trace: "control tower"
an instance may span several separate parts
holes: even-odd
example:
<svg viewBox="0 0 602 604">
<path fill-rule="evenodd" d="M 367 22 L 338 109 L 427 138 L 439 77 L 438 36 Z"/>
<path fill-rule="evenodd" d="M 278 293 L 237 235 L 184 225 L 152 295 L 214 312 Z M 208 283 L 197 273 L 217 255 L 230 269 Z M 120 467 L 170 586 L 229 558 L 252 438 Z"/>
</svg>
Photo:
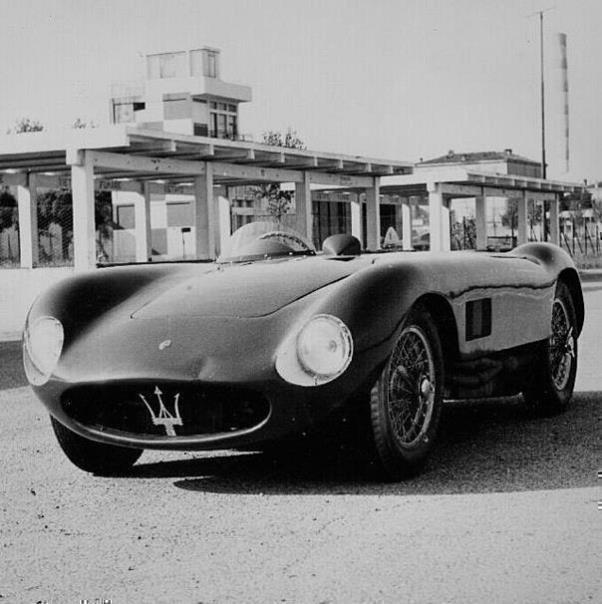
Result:
<svg viewBox="0 0 602 604">
<path fill-rule="evenodd" d="M 150 54 L 145 55 L 146 73 L 145 80 L 138 82 L 116 83 L 112 85 L 110 103 L 110 123 L 130 123 L 154 129 L 226 139 L 240 140 L 238 108 L 240 103 L 252 101 L 252 94 L 249 86 L 225 82 L 220 78 L 221 58 L 219 49 L 204 47 L 199 49 L 183 50 Z"/>
</svg>

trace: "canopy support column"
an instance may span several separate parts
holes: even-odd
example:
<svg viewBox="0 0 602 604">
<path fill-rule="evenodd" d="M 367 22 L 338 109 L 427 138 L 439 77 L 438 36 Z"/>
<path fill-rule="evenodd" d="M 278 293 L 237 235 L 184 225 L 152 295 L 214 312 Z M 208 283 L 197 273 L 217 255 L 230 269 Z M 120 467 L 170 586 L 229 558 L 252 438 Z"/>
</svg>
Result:
<svg viewBox="0 0 602 604">
<path fill-rule="evenodd" d="M 366 188 L 367 229 L 367 248 L 371 250 L 376 250 L 380 249 L 380 178 L 375 176 L 372 188 Z"/>
<path fill-rule="evenodd" d="M 216 218 L 216 214 L 214 206 L 213 187 L 213 172 L 211 162 L 204 162 L 204 174 L 196 177 L 194 181 L 194 185 L 195 197 L 193 210 L 195 231 L 195 242 L 196 258 L 201 259 L 211 259 L 215 257 L 215 237 L 214 222 Z"/>
<path fill-rule="evenodd" d="M 557 194 L 554 194 L 554 196 L 549 202 L 549 241 L 557 245 L 560 245 L 560 236 L 559 213 L 560 202 Z"/>
<path fill-rule="evenodd" d="M 355 199 L 350 200 L 351 228 L 351 234 L 355 237 L 361 242 L 362 242 L 361 206 L 360 198 L 359 193 L 355 193 Z"/>
<path fill-rule="evenodd" d="M 37 202 L 36 177 L 35 173 L 28 174 L 27 186 L 18 185 L 17 189 L 19 232 L 20 262 L 21 268 L 31 268 L 37 264 L 39 259 L 39 249 L 37 215 Z"/>
<path fill-rule="evenodd" d="M 134 202 L 135 220 L 136 258 L 136 262 L 147 262 L 152 260 L 151 233 L 151 217 L 150 206 L 151 200 L 149 184 L 144 182 L 142 192 Z"/>
<path fill-rule="evenodd" d="M 450 251 L 450 240 L 449 209 L 446 207 L 440 184 L 429 183 L 427 186 L 428 193 L 429 211 L 430 251 Z"/>
<path fill-rule="evenodd" d="M 71 173 L 73 216 L 73 242 L 74 264 L 75 270 L 89 270 L 96 266 L 95 206 L 94 187 L 94 174 L 93 165 L 87 152 L 81 150 L 71 153 L 67 152 L 67 159 L 71 166 Z"/>
<path fill-rule="evenodd" d="M 517 246 L 528 242 L 529 238 L 528 211 L 528 206 L 529 202 L 526 190 L 522 190 L 522 197 L 518 199 L 518 213 L 517 220 L 518 224 L 517 239 Z"/>
<path fill-rule="evenodd" d="M 484 194 L 475 198 L 476 246 L 476 250 L 482 251 L 487 249 L 487 196 Z"/>
<path fill-rule="evenodd" d="M 217 247 L 216 251 L 217 255 L 223 252 L 231 234 L 231 212 L 230 201 L 228 197 L 220 195 L 217 199 L 218 211 L 218 218 L 216 226 L 216 237 Z"/>
<path fill-rule="evenodd" d="M 411 202 L 407 199 L 401 203 L 402 225 L 402 244 L 403 250 L 413 250 L 412 239 L 412 209 Z"/>
<path fill-rule="evenodd" d="M 310 242 L 313 242 L 313 225 L 312 202 L 310 182 L 310 178 L 308 172 L 303 172 L 303 182 L 295 182 L 295 201 L 296 223 L 296 230 Z"/>
</svg>

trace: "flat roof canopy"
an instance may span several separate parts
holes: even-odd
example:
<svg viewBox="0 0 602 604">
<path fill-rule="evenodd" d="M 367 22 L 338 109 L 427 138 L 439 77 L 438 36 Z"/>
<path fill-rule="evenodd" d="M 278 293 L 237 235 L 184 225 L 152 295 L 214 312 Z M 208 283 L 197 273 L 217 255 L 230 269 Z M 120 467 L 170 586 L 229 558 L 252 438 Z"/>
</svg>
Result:
<svg viewBox="0 0 602 604">
<path fill-rule="evenodd" d="M 272 146 L 254 142 L 234 141 L 121 125 L 104 128 L 75 130 L 54 134 L 50 132 L 26 133 L 0 137 L 0 185 L 18 185 L 21 263 L 24 268 L 34 266 L 38 234 L 35 218 L 36 189 L 41 188 L 71 187 L 73 195 L 73 224 L 74 262 L 76 269 L 89 269 L 96 264 L 94 189 L 136 192 L 136 258 L 142 262 L 152 258 L 150 204 L 152 194 L 184 194 L 193 196 L 196 258 L 214 258 L 219 251 L 221 238 L 229 229 L 230 213 L 222 204 L 215 188 L 264 183 L 295 183 L 295 228 L 311 239 L 313 227 L 312 188 L 351 190 L 351 232 L 365 238 L 368 249 L 379 249 L 381 236 L 380 203 L 382 194 L 401 197 L 404 248 L 411 249 L 411 196 L 429 201 L 430 250 L 450 250 L 450 200 L 463 197 L 475 197 L 477 232 L 476 249 L 486 249 L 486 209 L 488 197 L 522 197 L 518 213 L 518 242 L 528 241 L 527 206 L 532 199 L 549 203 L 551 242 L 559 242 L 559 207 L 562 194 L 582 192 L 584 186 L 544 179 L 482 172 L 459 167 L 415 168 L 411 162 L 383 160 L 367 157 Z M 360 196 L 363 192 L 366 212 L 363 226 Z"/>
<path fill-rule="evenodd" d="M 83 149 L 91 153 L 96 178 L 105 180 L 122 179 L 161 181 L 177 184 L 190 182 L 190 177 L 203 175 L 205 161 L 213 164 L 213 181 L 215 185 L 241 185 L 262 182 L 303 182 L 305 172 L 313 185 L 363 187 L 371 185 L 371 178 L 410 173 L 414 167 L 411 162 L 393 161 L 350 155 L 286 148 L 251 142 L 235 141 L 167 132 L 130 126 L 117 125 L 106 128 L 78 130 L 57 134 L 46 132 L 18 134 L 0 137 L 0 171 L 60 174 L 66 173 L 77 160 L 74 154 Z"/>
<path fill-rule="evenodd" d="M 517 192 L 524 191 L 531 193 L 578 193 L 584 190 L 584 185 L 531 177 L 499 174 L 458 167 L 448 168 L 418 169 L 412 174 L 393 176 L 381 180 L 380 190 L 382 194 L 405 196 L 423 196 L 427 194 L 437 185 L 442 194 L 457 198 L 466 197 L 490 196 L 509 197 L 516 196 Z"/>
</svg>

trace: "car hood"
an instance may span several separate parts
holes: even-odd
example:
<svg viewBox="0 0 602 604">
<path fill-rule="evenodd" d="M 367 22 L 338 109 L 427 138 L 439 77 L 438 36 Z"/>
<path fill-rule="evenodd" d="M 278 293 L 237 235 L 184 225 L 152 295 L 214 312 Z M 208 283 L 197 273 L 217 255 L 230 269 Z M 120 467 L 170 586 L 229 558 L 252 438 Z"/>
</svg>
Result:
<svg viewBox="0 0 602 604">
<path fill-rule="evenodd" d="M 213 265 L 209 269 L 191 276 L 187 275 L 182 281 L 170 282 L 168 287 L 149 288 L 141 306 L 132 313 L 132 317 L 144 319 L 169 316 L 222 317 L 258 317 L 267 315 L 316 290 L 346 277 L 358 269 L 353 263 L 331 261 L 319 258 L 296 258 L 292 259 L 266 261 L 247 264 Z"/>
</svg>

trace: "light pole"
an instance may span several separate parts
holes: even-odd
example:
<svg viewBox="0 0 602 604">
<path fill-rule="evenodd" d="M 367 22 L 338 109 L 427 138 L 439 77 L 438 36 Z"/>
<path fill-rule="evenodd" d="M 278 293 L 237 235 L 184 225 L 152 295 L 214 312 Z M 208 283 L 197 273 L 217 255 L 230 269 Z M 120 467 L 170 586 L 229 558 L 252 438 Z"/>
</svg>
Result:
<svg viewBox="0 0 602 604">
<path fill-rule="evenodd" d="M 543 33 L 543 15 L 544 11 L 539 11 L 540 25 L 540 77 L 541 99 L 541 143 L 542 165 L 542 176 L 545 180 L 547 175 L 546 159 L 545 136 L 545 97 L 544 74 L 544 56 Z"/>
<path fill-rule="evenodd" d="M 540 85 L 541 107 L 541 140 L 542 174 L 542 178 L 546 179 L 547 175 L 546 156 L 545 133 L 545 96 L 544 73 L 544 54 L 543 31 L 543 19 L 544 13 L 554 9 L 556 7 L 551 7 L 530 14 L 529 17 L 539 15 L 540 28 Z"/>
</svg>

